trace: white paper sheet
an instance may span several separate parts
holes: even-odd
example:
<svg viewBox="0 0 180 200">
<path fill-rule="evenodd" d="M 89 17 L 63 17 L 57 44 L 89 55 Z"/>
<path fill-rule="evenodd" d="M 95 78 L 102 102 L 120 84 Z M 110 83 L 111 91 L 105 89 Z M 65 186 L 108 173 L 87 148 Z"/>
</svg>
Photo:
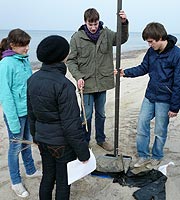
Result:
<svg viewBox="0 0 180 200">
<path fill-rule="evenodd" d="M 83 163 L 77 159 L 68 163 L 67 164 L 68 181 L 68 185 L 69 185 L 78 180 L 84 177 L 89 174 L 96 169 L 96 160 L 94 155 L 91 149 L 89 149 L 90 151 L 90 157 L 87 163 Z"/>
</svg>

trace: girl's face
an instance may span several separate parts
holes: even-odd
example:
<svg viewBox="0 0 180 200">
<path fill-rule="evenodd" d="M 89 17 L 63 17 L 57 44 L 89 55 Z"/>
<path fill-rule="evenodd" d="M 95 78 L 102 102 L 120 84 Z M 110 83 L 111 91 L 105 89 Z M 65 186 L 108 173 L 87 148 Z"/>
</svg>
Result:
<svg viewBox="0 0 180 200">
<path fill-rule="evenodd" d="M 12 50 L 18 54 L 25 55 L 26 55 L 29 49 L 29 44 L 25 46 L 17 46 L 11 45 Z"/>
</svg>

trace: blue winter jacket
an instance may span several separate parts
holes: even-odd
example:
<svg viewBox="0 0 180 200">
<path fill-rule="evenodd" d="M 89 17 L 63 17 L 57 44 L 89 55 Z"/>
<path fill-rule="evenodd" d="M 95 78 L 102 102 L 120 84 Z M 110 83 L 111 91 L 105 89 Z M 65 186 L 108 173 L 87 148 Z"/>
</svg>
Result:
<svg viewBox="0 0 180 200">
<path fill-rule="evenodd" d="M 180 105 L 180 48 L 178 48 L 175 44 L 177 40 L 174 36 L 169 35 L 168 38 L 168 44 L 164 51 L 160 54 L 157 50 L 156 52 L 152 47 L 150 47 L 145 55 L 143 60 L 141 64 L 135 67 L 134 67 L 124 70 L 125 76 L 123 77 L 135 77 L 142 76 L 146 74 L 149 74 L 149 80 L 145 95 L 146 98 L 151 102 L 161 102 L 170 104 L 170 111 L 177 113 L 179 111 Z"/>
<path fill-rule="evenodd" d="M 6 116 L 8 124 L 10 129 L 13 134 L 17 134 L 20 133 L 20 128 L 19 117 L 21 117 L 27 115 L 27 79 L 31 76 L 32 72 L 28 58 L 28 56 L 24 56 L 19 54 L 13 54 L 15 55 L 8 56 L 3 58 L 0 62 L 0 104 L 2 105 L 3 111 Z"/>
</svg>

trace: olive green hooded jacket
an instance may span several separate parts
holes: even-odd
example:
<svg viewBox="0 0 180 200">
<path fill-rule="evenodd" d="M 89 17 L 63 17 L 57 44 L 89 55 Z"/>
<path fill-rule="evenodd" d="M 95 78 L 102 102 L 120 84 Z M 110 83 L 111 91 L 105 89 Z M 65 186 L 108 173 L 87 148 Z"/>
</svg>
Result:
<svg viewBox="0 0 180 200">
<path fill-rule="evenodd" d="M 92 93 L 105 91 L 114 88 L 114 75 L 113 52 L 113 46 L 116 46 L 116 33 L 107 28 L 103 28 L 100 32 L 100 35 L 98 39 L 96 44 L 89 39 L 84 30 L 80 30 L 73 35 L 70 42 L 70 53 L 67 60 L 67 65 L 69 70 L 72 75 L 77 81 L 80 79 L 84 79 L 85 82 L 84 93 Z M 126 42 L 129 36 L 128 31 L 128 23 L 122 25 L 122 35 L 121 42 L 122 44 Z"/>
</svg>

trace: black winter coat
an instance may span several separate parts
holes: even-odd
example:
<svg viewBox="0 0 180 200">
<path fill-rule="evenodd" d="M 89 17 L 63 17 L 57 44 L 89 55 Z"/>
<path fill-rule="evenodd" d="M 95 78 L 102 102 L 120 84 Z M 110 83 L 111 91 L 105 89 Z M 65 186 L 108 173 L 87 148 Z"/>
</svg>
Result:
<svg viewBox="0 0 180 200">
<path fill-rule="evenodd" d="M 89 154 L 88 145 L 85 141 L 83 135 L 79 106 L 77 100 L 76 91 L 75 93 L 76 88 L 70 80 L 65 77 L 66 71 L 66 65 L 63 63 L 56 63 L 52 65 L 46 65 L 43 63 L 41 69 L 37 72 L 32 75 L 28 80 L 27 90 L 28 106 L 28 113 L 30 124 L 30 130 L 33 137 L 35 137 L 35 140 L 46 144 L 64 146 L 69 146 L 74 149 L 79 160 L 82 161 L 88 160 L 90 155 Z"/>
</svg>

